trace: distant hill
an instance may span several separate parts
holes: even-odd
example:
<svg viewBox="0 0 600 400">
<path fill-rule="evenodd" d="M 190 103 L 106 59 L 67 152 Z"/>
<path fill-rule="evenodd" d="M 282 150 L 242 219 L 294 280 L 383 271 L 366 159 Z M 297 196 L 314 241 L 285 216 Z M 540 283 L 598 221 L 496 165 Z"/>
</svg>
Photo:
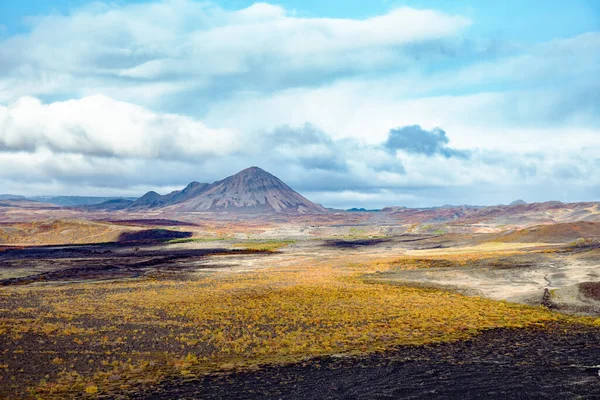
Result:
<svg viewBox="0 0 600 400">
<path fill-rule="evenodd" d="M 126 205 L 131 208 L 145 208 L 151 206 L 163 197 L 155 191 L 150 191 L 138 199 Z"/>
<path fill-rule="evenodd" d="M 510 206 L 521 205 L 525 205 L 528 203 L 523 200 L 519 199 L 514 201 L 509 204 Z"/>
<path fill-rule="evenodd" d="M 484 230 L 486 226 L 519 227 L 547 224 L 564 223 L 581 221 L 600 222 L 600 203 L 595 202 L 579 203 L 563 203 L 555 201 L 540 203 L 529 203 L 504 206 L 472 207 L 459 206 L 453 207 L 425 208 L 416 208 L 390 207 L 381 210 L 392 218 L 407 224 L 449 224 L 457 227 L 469 225 L 478 225 Z"/>
<path fill-rule="evenodd" d="M 99 204 L 94 204 L 85 206 L 85 209 L 90 210 L 112 211 L 121 210 L 130 207 L 134 203 L 132 200 L 124 199 L 112 199 Z"/>
<path fill-rule="evenodd" d="M 129 204 L 122 203 L 122 209 L 131 210 L 158 209 L 177 212 L 190 212 L 209 211 L 243 213 L 323 213 L 328 212 L 325 208 L 308 200 L 292 189 L 277 177 L 257 167 L 251 167 L 224 179 L 211 184 L 195 182 L 190 183 L 187 187 L 180 191 L 174 191 L 164 196 L 152 191 Z M 107 211 L 114 208 L 115 203 L 102 203 L 99 208 L 106 206 Z"/>
<path fill-rule="evenodd" d="M 600 223 L 596 222 L 579 221 L 575 222 L 541 225 L 519 230 L 509 231 L 499 235 L 495 240 L 505 242 L 521 242 L 525 243 L 534 242 L 555 243 L 574 242 L 580 239 L 600 239 Z"/>
<path fill-rule="evenodd" d="M 113 200 L 135 200 L 135 198 L 109 197 L 80 196 L 79 196 L 35 196 L 27 198 L 30 200 L 67 207 L 94 205 L 99 204 Z"/>
<path fill-rule="evenodd" d="M 0 200 L 25 200 L 26 198 L 25 196 L 8 194 L 0 194 Z"/>
</svg>

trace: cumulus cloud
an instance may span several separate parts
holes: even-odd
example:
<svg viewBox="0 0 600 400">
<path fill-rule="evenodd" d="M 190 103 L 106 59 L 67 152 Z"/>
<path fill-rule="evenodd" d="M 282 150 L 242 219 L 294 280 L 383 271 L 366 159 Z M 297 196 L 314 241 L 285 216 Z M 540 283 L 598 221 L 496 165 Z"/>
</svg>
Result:
<svg viewBox="0 0 600 400">
<path fill-rule="evenodd" d="M 80 99 L 46 104 L 36 98 L 25 97 L 5 107 L 0 106 L 0 177 L 9 180 L 26 180 L 35 185 L 51 180 L 66 186 L 72 186 L 126 190 L 137 185 L 171 186 L 177 184 L 183 185 L 192 180 L 215 180 L 253 164 L 258 164 L 276 173 L 284 173 L 303 188 L 326 186 L 332 189 L 348 187 L 365 187 L 369 178 L 365 171 L 382 170 L 404 173 L 402 162 L 375 147 L 365 146 L 353 140 L 334 140 L 322 130 L 310 123 L 296 127 L 285 125 L 268 132 L 258 131 L 241 132 L 229 129 L 211 129 L 197 119 L 176 115 L 157 113 L 133 104 L 118 101 L 106 96 L 98 95 Z"/>
<path fill-rule="evenodd" d="M 417 153 L 429 156 L 437 155 L 441 155 L 447 158 L 454 157 L 468 158 L 468 152 L 454 149 L 448 146 L 449 140 L 445 131 L 439 128 L 434 128 L 428 131 L 422 128 L 418 124 L 390 130 L 389 136 L 387 140 L 384 144 L 385 148 L 393 152 L 400 150 L 410 153 Z"/>
<path fill-rule="evenodd" d="M 67 15 L 44 16 L 32 19 L 32 32 L 0 41 L 0 101 L 12 100 L 23 95 L 71 94 L 76 97 L 87 94 L 86 89 L 105 92 L 124 100 L 133 100 L 138 87 L 152 86 L 153 91 L 137 101 L 151 102 L 173 90 L 182 91 L 181 80 L 185 79 L 185 90 L 220 95 L 232 89 L 233 82 L 236 89 L 267 91 L 277 88 L 320 82 L 332 74 L 347 75 L 383 66 L 399 65 L 406 56 L 400 49 L 409 44 L 438 40 L 455 34 L 471 24 L 468 19 L 431 10 L 418 10 L 405 7 L 393 10 L 386 14 L 362 20 L 325 18 L 304 18 L 290 15 L 282 7 L 261 3 L 236 11 L 226 11 L 211 3 L 182 0 L 166 0 L 147 3 L 123 5 L 96 3 Z"/>
<path fill-rule="evenodd" d="M 210 129 L 197 120 L 176 115 L 155 113 L 136 105 L 117 101 L 101 94 L 76 100 L 43 104 L 38 98 L 24 97 L 6 107 L 0 106 L 0 150 L 33 152 L 43 149 L 47 149 L 53 152 L 94 156 L 157 159 L 174 159 L 200 157 L 213 157 L 231 153 L 241 148 L 243 144 L 237 132 L 225 129 Z"/>
</svg>

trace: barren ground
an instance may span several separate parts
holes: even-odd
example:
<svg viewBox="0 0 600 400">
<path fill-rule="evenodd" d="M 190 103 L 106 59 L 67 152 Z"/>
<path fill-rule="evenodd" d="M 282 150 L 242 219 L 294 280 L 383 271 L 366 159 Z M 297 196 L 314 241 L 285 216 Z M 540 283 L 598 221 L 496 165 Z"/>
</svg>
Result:
<svg viewBox="0 0 600 400">
<path fill-rule="evenodd" d="M 320 221 L 233 221 L 205 218 L 194 222 L 190 219 L 115 220 L 100 222 L 20 222 L 4 224 L 5 246 L 0 248 L 0 396 L 58 398 L 100 397 L 181 398 L 342 398 L 515 397 L 600 397 L 600 349 L 600 252 L 595 241 L 572 242 L 572 233 L 533 230 L 521 234 L 412 232 L 403 227 L 389 225 L 379 217 L 355 215 L 348 217 L 327 217 Z M 69 244 L 65 239 L 86 236 L 92 243 Z M 595 234 L 596 224 L 587 225 L 584 232 Z"/>
</svg>

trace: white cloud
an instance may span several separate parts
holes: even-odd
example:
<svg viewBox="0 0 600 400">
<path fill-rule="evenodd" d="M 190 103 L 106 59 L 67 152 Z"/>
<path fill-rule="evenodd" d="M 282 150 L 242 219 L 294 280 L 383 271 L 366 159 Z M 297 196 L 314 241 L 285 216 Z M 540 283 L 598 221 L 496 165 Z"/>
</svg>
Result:
<svg viewBox="0 0 600 400">
<path fill-rule="evenodd" d="M 47 149 L 55 153 L 62 153 L 97 156 L 131 158 L 162 159 L 173 159 L 222 156 L 240 149 L 244 145 L 236 131 L 225 129 L 210 129 L 200 122 L 191 118 L 167 114 L 159 114 L 129 103 L 116 101 L 104 95 L 97 95 L 76 100 L 44 104 L 36 98 L 24 97 L 6 107 L 0 107 L 0 149 L 7 151 L 34 151 Z"/>
<path fill-rule="evenodd" d="M 464 149 L 483 148 L 510 151 L 517 150 L 530 151 L 553 149 L 559 151 L 576 150 L 590 146 L 597 146 L 600 133 L 600 111 L 592 105 L 597 102 L 597 95 L 592 95 L 589 88 L 559 88 L 548 90 L 516 90 L 508 92 L 486 92 L 462 95 L 449 95 L 415 98 L 405 98 L 396 93 L 402 87 L 392 79 L 381 78 L 373 82 L 339 82 L 323 87 L 287 90 L 268 96 L 257 94 L 245 94 L 212 105 L 204 120 L 210 124 L 255 130 L 270 129 L 283 124 L 301 125 L 309 121 L 320 127 L 337 139 L 352 138 L 371 144 L 378 144 L 384 142 L 391 128 L 420 124 L 427 129 L 441 127 L 449 134 L 450 144 Z M 389 90 L 380 90 L 380 85 L 387 81 Z M 228 117 L 235 114 L 235 120 Z"/>
<path fill-rule="evenodd" d="M 186 0 L 166 0 L 150 3 L 117 6 L 99 3 L 79 10 L 69 15 L 54 15 L 32 19 L 32 32 L 7 39 L 0 44 L 0 101 L 10 101 L 24 95 L 44 95 L 53 91 L 77 97 L 83 94 L 81 88 L 90 88 L 96 91 L 117 86 L 128 86 L 117 99 L 134 100 L 126 91 L 151 84 L 169 94 L 169 83 L 179 87 L 179 80 L 185 77 L 187 90 L 204 89 L 219 78 L 252 77 L 237 83 L 249 90 L 257 87 L 253 82 L 263 86 L 280 85 L 287 81 L 319 79 L 319 75 L 325 72 L 361 71 L 401 61 L 405 57 L 398 49 L 404 45 L 438 39 L 454 35 L 470 24 L 468 19 L 434 11 L 400 8 L 383 15 L 363 20 L 320 18 L 301 18 L 290 15 L 281 7 L 260 3 L 238 11 L 226 11 L 214 5 Z M 156 99 L 137 98 L 137 102 L 151 101 Z"/>
</svg>

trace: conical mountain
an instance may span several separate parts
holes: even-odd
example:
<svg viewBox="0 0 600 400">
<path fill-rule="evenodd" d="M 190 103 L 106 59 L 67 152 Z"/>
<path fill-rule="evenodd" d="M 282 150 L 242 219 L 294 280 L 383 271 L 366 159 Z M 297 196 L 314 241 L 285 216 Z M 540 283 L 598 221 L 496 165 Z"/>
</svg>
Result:
<svg viewBox="0 0 600 400">
<path fill-rule="evenodd" d="M 277 177 L 257 167 L 251 167 L 225 179 L 213 183 L 196 196 L 182 202 L 165 207 L 172 211 L 192 212 L 205 211 L 220 211 L 241 212 L 245 213 L 252 212 L 260 213 L 265 212 L 292 213 L 321 213 L 326 212 L 325 208 L 308 200 L 292 189 Z"/>
</svg>

